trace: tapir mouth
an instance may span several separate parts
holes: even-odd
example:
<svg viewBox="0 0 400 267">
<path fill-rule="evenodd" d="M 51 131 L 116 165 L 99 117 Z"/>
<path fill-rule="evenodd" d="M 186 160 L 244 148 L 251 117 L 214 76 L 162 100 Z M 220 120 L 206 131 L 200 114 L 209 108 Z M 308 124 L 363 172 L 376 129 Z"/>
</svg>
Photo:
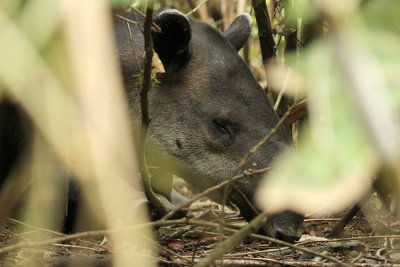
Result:
<svg viewBox="0 0 400 267">
<path fill-rule="evenodd" d="M 303 226 L 304 216 L 292 211 L 286 211 L 276 214 L 271 214 L 268 219 L 267 223 L 261 228 L 259 232 L 290 243 L 294 243 L 295 241 L 299 240 L 303 232 Z M 230 189 L 229 199 L 238 207 L 243 217 L 248 221 L 250 221 L 258 215 L 260 211 L 255 202 L 254 195 L 259 182 L 263 174 L 258 174 L 249 176 L 240 181 L 234 183 Z"/>
<path fill-rule="evenodd" d="M 248 221 L 250 221 L 258 215 L 261 211 L 257 206 L 255 199 L 255 193 L 260 181 L 265 173 L 260 170 L 252 170 L 249 174 L 232 182 L 227 190 L 229 199 L 226 199 L 238 207 L 242 216 Z M 265 234 L 278 239 L 292 243 L 298 240 L 302 233 L 304 216 L 300 214 L 290 211 L 286 211 L 281 213 L 271 215 L 266 223 L 262 228 L 260 232 L 261 234 Z M 197 176 L 198 179 L 191 179 L 189 182 L 193 188 L 202 191 L 213 186 L 210 182 L 207 185 L 207 181 L 212 181 L 213 179 Z M 222 203 L 222 202 L 229 203 L 224 201 L 225 193 L 225 186 L 217 190 L 210 193 L 208 197 L 217 202 Z M 186 168 L 186 172 L 181 173 L 182 177 L 194 177 L 192 172 L 190 172 L 190 168 Z M 248 173 L 248 168 L 245 169 Z M 226 178 L 221 180 L 226 181 Z M 182 171 L 185 168 L 181 168 Z"/>
<path fill-rule="evenodd" d="M 248 221 L 252 220 L 255 217 L 259 214 L 260 210 L 258 209 L 254 199 L 254 194 L 261 178 L 260 175 L 251 175 L 238 180 L 231 185 L 229 189 L 229 199 L 232 203 L 238 207 L 240 211 L 242 216 Z"/>
</svg>

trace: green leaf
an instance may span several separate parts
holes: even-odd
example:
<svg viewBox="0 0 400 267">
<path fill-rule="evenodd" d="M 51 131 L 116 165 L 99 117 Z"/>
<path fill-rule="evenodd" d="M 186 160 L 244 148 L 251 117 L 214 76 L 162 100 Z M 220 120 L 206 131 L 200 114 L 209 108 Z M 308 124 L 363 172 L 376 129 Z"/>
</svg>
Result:
<svg viewBox="0 0 400 267">
<path fill-rule="evenodd" d="M 297 151 L 288 151 L 279 157 L 263 181 L 259 195 L 260 205 L 268 210 L 275 211 L 289 209 L 304 213 L 328 213 L 337 211 L 357 200 L 369 184 L 378 166 L 378 159 L 354 103 L 348 83 L 338 63 L 329 39 L 317 42 L 304 51 L 298 59 L 297 65 L 293 64 L 298 72 L 303 73 L 309 87 L 309 126 L 301 134 Z M 292 56 L 290 62 L 296 62 Z"/>
</svg>

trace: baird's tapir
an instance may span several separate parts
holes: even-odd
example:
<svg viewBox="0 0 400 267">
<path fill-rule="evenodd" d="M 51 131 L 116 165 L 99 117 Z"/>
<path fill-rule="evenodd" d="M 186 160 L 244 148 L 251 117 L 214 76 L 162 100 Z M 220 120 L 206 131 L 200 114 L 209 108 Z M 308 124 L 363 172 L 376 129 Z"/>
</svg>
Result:
<svg viewBox="0 0 400 267">
<path fill-rule="evenodd" d="M 149 107 L 151 119 L 149 127 L 149 142 L 147 152 L 149 165 L 162 166 L 153 173 L 153 187 L 156 192 L 165 196 L 173 202 L 176 194 L 172 189 L 172 174 L 176 174 L 185 179 L 195 191 L 200 192 L 230 178 L 241 160 L 278 122 L 278 118 L 267 98 L 265 93 L 253 76 L 244 60 L 239 56 L 238 52 L 246 42 L 251 32 L 251 17 L 247 14 L 240 15 L 222 35 L 209 25 L 190 18 L 175 10 L 166 10 L 155 16 L 154 21 L 161 29 L 152 32 L 154 50 L 159 57 L 166 72 L 157 74 L 157 79 L 149 93 Z M 140 117 L 140 102 L 139 98 L 140 82 L 138 76 L 143 68 L 144 40 L 142 33 L 144 18 L 130 10 L 120 13 L 124 17 L 137 21 L 138 26 L 119 18 L 115 19 L 115 33 L 126 92 L 134 121 Z M 271 216 L 265 229 L 271 236 L 287 241 L 293 242 L 299 238 L 302 232 L 303 216 L 290 211 Z M 253 196 L 262 174 L 249 176 L 235 183 L 237 190 L 230 190 L 229 198 L 240 210 L 244 218 L 250 220 L 257 215 L 257 211 L 249 205 L 247 199 L 256 207 Z M 288 137 L 283 129 L 279 129 L 276 134 L 251 157 L 241 171 L 268 167 L 276 156 L 288 146 Z M 221 202 L 224 189 L 209 194 L 212 201 Z M 167 157 L 170 166 L 160 165 L 162 157 Z"/>
<path fill-rule="evenodd" d="M 172 175 L 175 174 L 185 179 L 195 191 L 200 192 L 230 178 L 234 170 L 245 154 L 274 128 L 278 119 L 264 92 L 238 53 L 250 35 L 251 19 L 249 15 L 240 15 L 222 35 L 211 26 L 189 18 L 174 9 L 156 14 L 153 21 L 162 29 L 152 33 L 154 48 L 166 72 L 158 74 L 149 95 L 150 120 L 148 142 L 146 150 L 148 164 L 152 174 L 152 185 L 155 191 L 169 200 L 171 205 L 184 199 L 172 189 Z M 144 40 L 142 32 L 144 19 L 140 14 L 121 10 L 121 15 L 137 22 L 138 26 L 115 16 L 114 22 L 115 40 L 118 48 L 116 52 L 119 58 L 132 120 L 135 125 L 140 121 L 140 105 L 139 96 L 141 71 L 143 67 Z M 0 103 L 0 185 L 9 173 L 11 168 L 28 145 L 30 137 L 29 119 L 17 105 L 3 99 Z M 236 182 L 235 189 L 230 190 L 229 200 L 239 208 L 244 218 L 250 220 L 257 215 L 254 193 L 262 174 L 248 176 Z M 290 211 L 271 216 L 264 230 L 273 237 L 292 242 L 298 239 L 302 231 L 303 216 Z M 288 146 L 288 135 L 280 128 L 271 139 L 249 158 L 248 162 L 240 171 L 265 168 L 269 166 L 277 155 Z M 80 190 L 70 190 L 69 208 L 74 206 Z M 223 188 L 208 195 L 212 199 L 221 203 L 223 193 Z M 73 220 L 72 215 L 65 221 L 68 229 Z"/>
</svg>

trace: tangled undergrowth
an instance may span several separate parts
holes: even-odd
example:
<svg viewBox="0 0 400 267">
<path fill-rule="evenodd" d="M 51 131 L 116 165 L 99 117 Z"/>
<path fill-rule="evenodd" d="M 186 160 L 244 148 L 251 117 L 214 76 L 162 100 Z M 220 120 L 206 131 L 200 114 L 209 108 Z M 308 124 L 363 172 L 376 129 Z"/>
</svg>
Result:
<svg viewBox="0 0 400 267">
<path fill-rule="evenodd" d="M 225 207 L 224 215 L 225 221 L 219 229 L 211 227 L 215 223 L 220 223 L 223 207 L 206 199 L 202 199 L 192 205 L 188 214 L 186 223 L 174 224 L 154 227 L 154 233 L 159 242 L 154 242 L 157 251 L 145 251 L 128 243 L 115 245 L 107 238 L 107 234 L 88 237 L 83 237 L 42 246 L 36 246 L 31 243 L 3 254 L 0 262 L 0 266 L 92 266 L 111 266 L 112 256 L 116 251 L 128 255 L 135 253 L 140 253 L 152 258 L 160 266 L 191 266 L 198 263 L 212 251 L 219 240 L 224 240 L 232 233 L 232 229 L 237 229 L 246 224 L 237 211 Z M 370 200 L 368 204 L 370 212 L 366 215 L 360 215 L 352 220 L 340 237 L 336 238 L 323 238 L 341 218 L 342 214 L 323 218 L 306 217 L 304 232 L 301 240 L 295 244 L 296 248 L 280 246 L 265 240 L 260 235 L 255 235 L 246 239 L 237 245 L 220 260 L 216 262 L 216 266 L 264 266 L 268 265 L 297 266 L 338 266 L 338 262 L 327 260 L 323 256 L 331 257 L 343 263 L 353 266 L 400 266 L 400 235 L 398 235 L 399 221 L 389 217 L 379 209 L 374 201 Z M 64 235 L 56 232 L 28 225 L 20 221 L 9 218 L 0 231 L 0 246 L 4 248 L 25 240 L 32 240 L 33 235 L 45 233 L 49 239 L 63 237 Z M 311 249 L 315 254 L 302 251 L 301 247 Z"/>
</svg>

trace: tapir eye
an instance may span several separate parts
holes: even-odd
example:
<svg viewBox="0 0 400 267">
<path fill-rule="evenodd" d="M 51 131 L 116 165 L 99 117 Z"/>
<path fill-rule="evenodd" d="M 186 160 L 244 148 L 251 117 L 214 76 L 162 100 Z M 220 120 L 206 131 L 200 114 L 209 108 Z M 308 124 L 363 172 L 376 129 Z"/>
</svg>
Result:
<svg viewBox="0 0 400 267">
<path fill-rule="evenodd" d="M 213 121 L 214 126 L 215 124 L 216 129 L 217 129 L 223 133 L 229 135 L 230 137 L 231 133 L 228 126 L 223 123 L 222 121 L 215 119 Z"/>
<path fill-rule="evenodd" d="M 217 134 L 219 138 L 223 141 L 224 145 L 227 145 L 233 140 L 234 136 L 234 131 L 232 125 L 229 121 L 221 119 L 213 119 L 212 123 L 213 125 L 214 130 L 215 129 Z"/>
</svg>

